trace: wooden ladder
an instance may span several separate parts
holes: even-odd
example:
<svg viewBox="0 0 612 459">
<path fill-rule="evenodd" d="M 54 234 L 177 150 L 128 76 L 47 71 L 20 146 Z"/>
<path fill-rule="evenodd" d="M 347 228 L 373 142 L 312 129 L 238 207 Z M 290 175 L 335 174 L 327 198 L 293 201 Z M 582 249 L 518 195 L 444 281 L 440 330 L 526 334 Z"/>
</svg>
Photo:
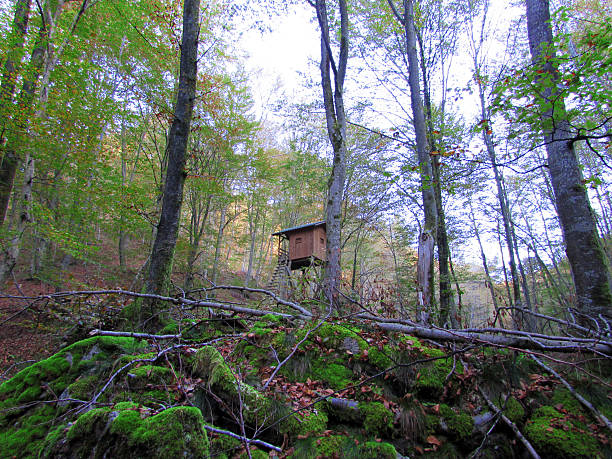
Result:
<svg viewBox="0 0 612 459">
<path fill-rule="evenodd" d="M 277 294 L 282 297 L 285 297 L 287 293 L 287 288 L 290 275 L 290 263 L 288 253 L 286 250 L 280 249 L 279 251 L 277 264 L 271 277 L 266 286 L 266 290 L 269 290 Z"/>
</svg>

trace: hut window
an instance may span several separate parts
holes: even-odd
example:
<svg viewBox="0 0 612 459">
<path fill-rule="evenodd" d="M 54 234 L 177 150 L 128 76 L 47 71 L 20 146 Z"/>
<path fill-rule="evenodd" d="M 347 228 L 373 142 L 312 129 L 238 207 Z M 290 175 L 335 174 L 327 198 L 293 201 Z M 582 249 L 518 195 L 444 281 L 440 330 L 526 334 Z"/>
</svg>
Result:
<svg viewBox="0 0 612 459">
<path fill-rule="evenodd" d="M 302 239 L 301 237 L 297 237 L 296 240 L 296 244 L 298 244 L 302 243 Z"/>
<path fill-rule="evenodd" d="M 320 241 L 321 245 L 324 245 L 325 241 L 324 242 L 324 238 L 320 238 Z"/>
</svg>

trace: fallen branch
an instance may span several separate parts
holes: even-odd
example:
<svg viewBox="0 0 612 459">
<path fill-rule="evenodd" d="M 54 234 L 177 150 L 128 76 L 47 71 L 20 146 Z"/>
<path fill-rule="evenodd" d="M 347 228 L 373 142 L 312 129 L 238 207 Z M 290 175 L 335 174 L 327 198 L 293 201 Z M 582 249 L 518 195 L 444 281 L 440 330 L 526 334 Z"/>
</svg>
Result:
<svg viewBox="0 0 612 459">
<path fill-rule="evenodd" d="M 180 339 L 182 336 L 182 334 L 166 335 L 158 335 L 146 333 L 128 332 L 111 331 L 105 330 L 94 329 L 89 332 L 89 336 L 105 336 L 128 337 L 146 339 L 162 340 L 173 339 Z"/>
<path fill-rule="evenodd" d="M 506 417 L 496 405 L 491 401 L 480 387 L 478 387 L 479 392 L 484 399 L 491 410 L 501 417 L 501 418 L 511 429 L 519 440 L 521 441 L 530 455 L 534 459 L 540 459 L 540 457 L 531 444 L 510 419 Z"/>
<path fill-rule="evenodd" d="M 523 350 L 531 350 L 566 353 L 585 352 L 593 352 L 608 358 L 612 358 L 612 341 L 595 338 L 547 335 L 536 333 L 498 328 L 466 329 L 444 329 L 431 326 L 421 325 L 405 319 L 385 318 L 365 313 L 356 313 L 347 317 L 353 320 L 370 321 L 373 326 L 386 331 L 402 333 L 421 338 L 438 341 L 462 342 Z M 151 298 L 173 304 L 224 310 L 251 316 L 261 317 L 268 314 L 288 319 L 311 320 L 313 315 L 302 313 L 305 309 L 300 306 L 290 302 L 284 302 L 301 314 L 294 315 L 275 311 L 257 309 L 230 304 L 133 292 L 122 290 L 84 291 L 61 292 L 37 297 L 11 296 L 5 295 L 0 297 L 18 299 L 39 300 L 43 298 L 57 301 L 67 297 L 81 295 L 124 295 L 139 298 Z"/>
<path fill-rule="evenodd" d="M 598 419 L 612 432 L 612 423 L 606 416 L 601 413 L 588 401 L 577 392 L 562 376 L 553 369 L 541 361 L 534 355 L 530 355 L 533 361 L 537 363 L 541 368 L 555 376 L 568 390 L 574 397 Z"/>
<path fill-rule="evenodd" d="M 476 332 L 466 332 L 459 330 L 450 330 L 431 328 L 415 325 L 411 326 L 385 322 L 376 322 L 374 325 L 382 330 L 403 333 L 422 338 L 442 341 L 461 342 L 468 342 L 476 344 L 484 344 L 521 349 L 568 353 L 591 351 L 600 353 L 608 357 L 612 357 L 612 345 L 598 340 L 577 341 L 570 337 L 551 337 L 552 339 L 542 339 L 534 337 L 529 334 L 522 336 L 503 336 L 499 334 L 491 334 Z"/>
<path fill-rule="evenodd" d="M 269 290 L 256 288 L 251 288 L 242 286 L 220 285 L 212 287 L 200 289 L 195 291 L 229 290 L 235 290 L 245 292 L 254 293 L 258 293 L 266 295 L 270 297 L 278 304 L 284 305 L 290 307 L 307 316 L 312 316 L 311 312 L 296 303 L 282 299 L 273 292 Z"/>
<path fill-rule="evenodd" d="M 278 452 L 282 452 L 282 449 L 278 447 L 264 441 L 255 439 L 251 439 L 247 438 L 226 430 L 220 429 L 204 424 L 204 428 L 208 431 L 219 434 L 229 436 L 238 440 L 244 443 L 257 445 L 265 447 L 273 450 Z"/>
</svg>

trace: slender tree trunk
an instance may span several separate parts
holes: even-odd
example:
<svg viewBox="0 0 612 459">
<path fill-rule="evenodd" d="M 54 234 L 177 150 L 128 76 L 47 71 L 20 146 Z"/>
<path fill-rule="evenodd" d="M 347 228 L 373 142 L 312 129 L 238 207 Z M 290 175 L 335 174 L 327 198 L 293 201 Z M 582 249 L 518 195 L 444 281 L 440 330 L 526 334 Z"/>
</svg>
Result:
<svg viewBox="0 0 612 459">
<path fill-rule="evenodd" d="M 493 304 L 495 311 L 496 321 L 499 317 L 498 312 L 499 308 L 493 280 L 491 277 L 490 272 L 488 266 L 487 259 L 483 247 L 479 231 L 471 208 L 472 206 L 470 201 L 470 216 L 473 230 L 477 240 L 479 246 L 483 267 L 485 274 L 485 279 L 490 292 Z"/>
<path fill-rule="evenodd" d="M 457 328 L 460 322 L 453 296 L 453 291 L 451 286 L 450 259 L 450 251 L 443 204 L 439 155 L 432 155 L 431 160 L 434 192 L 436 199 L 436 209 L 437 223 L 436 242 L 438 249 L 439 289 L 439 325 L 444 327 L 449 325 L 453 328 Z M 429 145 L 432 150 L 441 150 L 435 144 L 434 123 L 432 111 L 429 83 L 425 61 L 424 45 L 421 34 L 415 28 L 415 36 L 419 45 L 420 57 L 420 65 L 423 83 L 423 95 L 427 126 Z M 445 102 L 443 98 L 441 109 L 442 125 L 439 130 L 444 132 L 444 112 Z M 429 280 L 433 285 L 434 277 Z M 443 69 L 444 63 L 440 65 Z"/>
<path fill-rule="evenodd" d="M 405 33 L 408 74 L 411 97 L 411 104 L 421 179 L 421 187 L 425 219 L 421 235 L 419 237 L 419 261 L 417 265 L 417 277 L 420 308 L 418 320 L 422 322 L 428 321 L 434 301 L 433 276 L 434 262 L 433 251 L 437 230 L 437 209 L 436 198 L 433 188 L 433 174 L 430 156 L 430 148 L 428 140 L 420 86 L 420 69 L 417 51 L 413 0 L 403 0 L 403 15 L 401 15 L 392 0 L 387 0 L 395 16 L 402 25 Z"/>
<path fill-rule="evenodd" d="M 195 266 L 198 257 L 200 244 L 208 218 L 210 210 L 210 205 L 213 197 L 209 194 L 206 199 L 206 204 L 202 214 L 201 208 L 200 208 L 196 219 L 192 218 L 191 229 L 190 246 L 187 263 L 187 272 L 184 286 L 184 290 L 189 291 L 192 287 L 194 278 Z M 196 205 L 200 206 L 200 203 L 194 203 L 194 208 Z"/>
<path fill-rule="evenodd" d="M 146 292 L 152 294 L 167 294 L 169 287 L 173 259 L 178 233 L 183 196 L 183 188 L 186 175 L 185 169 L 187 149 L 193 108 L 195 100 L 197 77 L 197 55 L 199 28 L 199 0 L 185 0 L 183 11 L 183 25 L 181 49 L 179 85 L 173 119 L 167 142 L 168 162 L 164 188 L 161 214 L 151 254 L 151 260 L 148 278 L 146 285 Z M 154 328 L 160 323 L 159 306 L 154 300 L 143 303 L 140 313 L 140 327 L 144 326 L 144 321 L 151 321 L 145 328 Z"/>
<path fill-rule="evenodd" d="M 326 1 L 322 0 L 316 0 L 316 12 L 321 32 L 321 57 L 320 68 L 327 129 L 333 152 L 332 170 L 328 183 L 328 197 L 326 209 L 327 259 L 324 282 L 325 294 L 327 299 L 332 307 L 337 307 L 338 290 L 341 283 L 341 224 L 343 195 L 346 172 L 346 122 L 343 97 L 343 88 L 348 58 L 349 36 L 349 29 L 347 5 L 346 0 L 339 0 L 340 24 L 340 52 L 337 65 L 332 55 Z M 333 72 L 333 87 L 330 73 Z"/>
<path fill-rule="evenodd" d="M 548 0 L 526 0 L 528 35 L 531 55 L 535 65 L 539 66 L 552 83 L 543 89 L 540 95 L 545 103 L 553 104 L 551 108 L 542 115 L 542 129 L 545 140 L 549 169 L 560 221 L 566 244 L 566 253 L 570 264 L 577 297 L 577 305 L 584 324 L 591 325 L 589 318 L 612 317 L 612 295 L 610 289 L 610 277 L 606 256 L 602 248 L 597 230 L 595 217 L 590 205 L 571 135 L 572 129 L 567 119 L 564 101 L 557 88 L 559 76 L 552 59 L 543 56 L 554 56 L 553 40 Z"/>
<path fill-rule="evenodd" d="M 221 253 L 221 244 L 223 239 L 224 229 L 226 224 L 225 220 L 226 220 L 227 205 L 223 205 L 220 215 L 219 220 L 219 224 L 215 246 L 215 252 L 212 270 L 211 277 L 212 284 L 216 285 L 218 276 L 219 268 L 219 264 Z"/>
</svg>

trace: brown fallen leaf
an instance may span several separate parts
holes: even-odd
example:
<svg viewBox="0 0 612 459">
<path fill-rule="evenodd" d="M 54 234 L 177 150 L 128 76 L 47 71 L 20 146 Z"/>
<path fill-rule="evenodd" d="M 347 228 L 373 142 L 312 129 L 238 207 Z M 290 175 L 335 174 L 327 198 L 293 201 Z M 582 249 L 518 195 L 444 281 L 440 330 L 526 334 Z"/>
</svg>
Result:
<svg viewBox="0 0 612 459">
<path fill-rule="evenodd" d="M 433 445 L 440 446 L 442 445 L 441 441 L 434 436 L 432 435 L 431 435 L 427 437 L 426 442 Z"/>
</svg>

